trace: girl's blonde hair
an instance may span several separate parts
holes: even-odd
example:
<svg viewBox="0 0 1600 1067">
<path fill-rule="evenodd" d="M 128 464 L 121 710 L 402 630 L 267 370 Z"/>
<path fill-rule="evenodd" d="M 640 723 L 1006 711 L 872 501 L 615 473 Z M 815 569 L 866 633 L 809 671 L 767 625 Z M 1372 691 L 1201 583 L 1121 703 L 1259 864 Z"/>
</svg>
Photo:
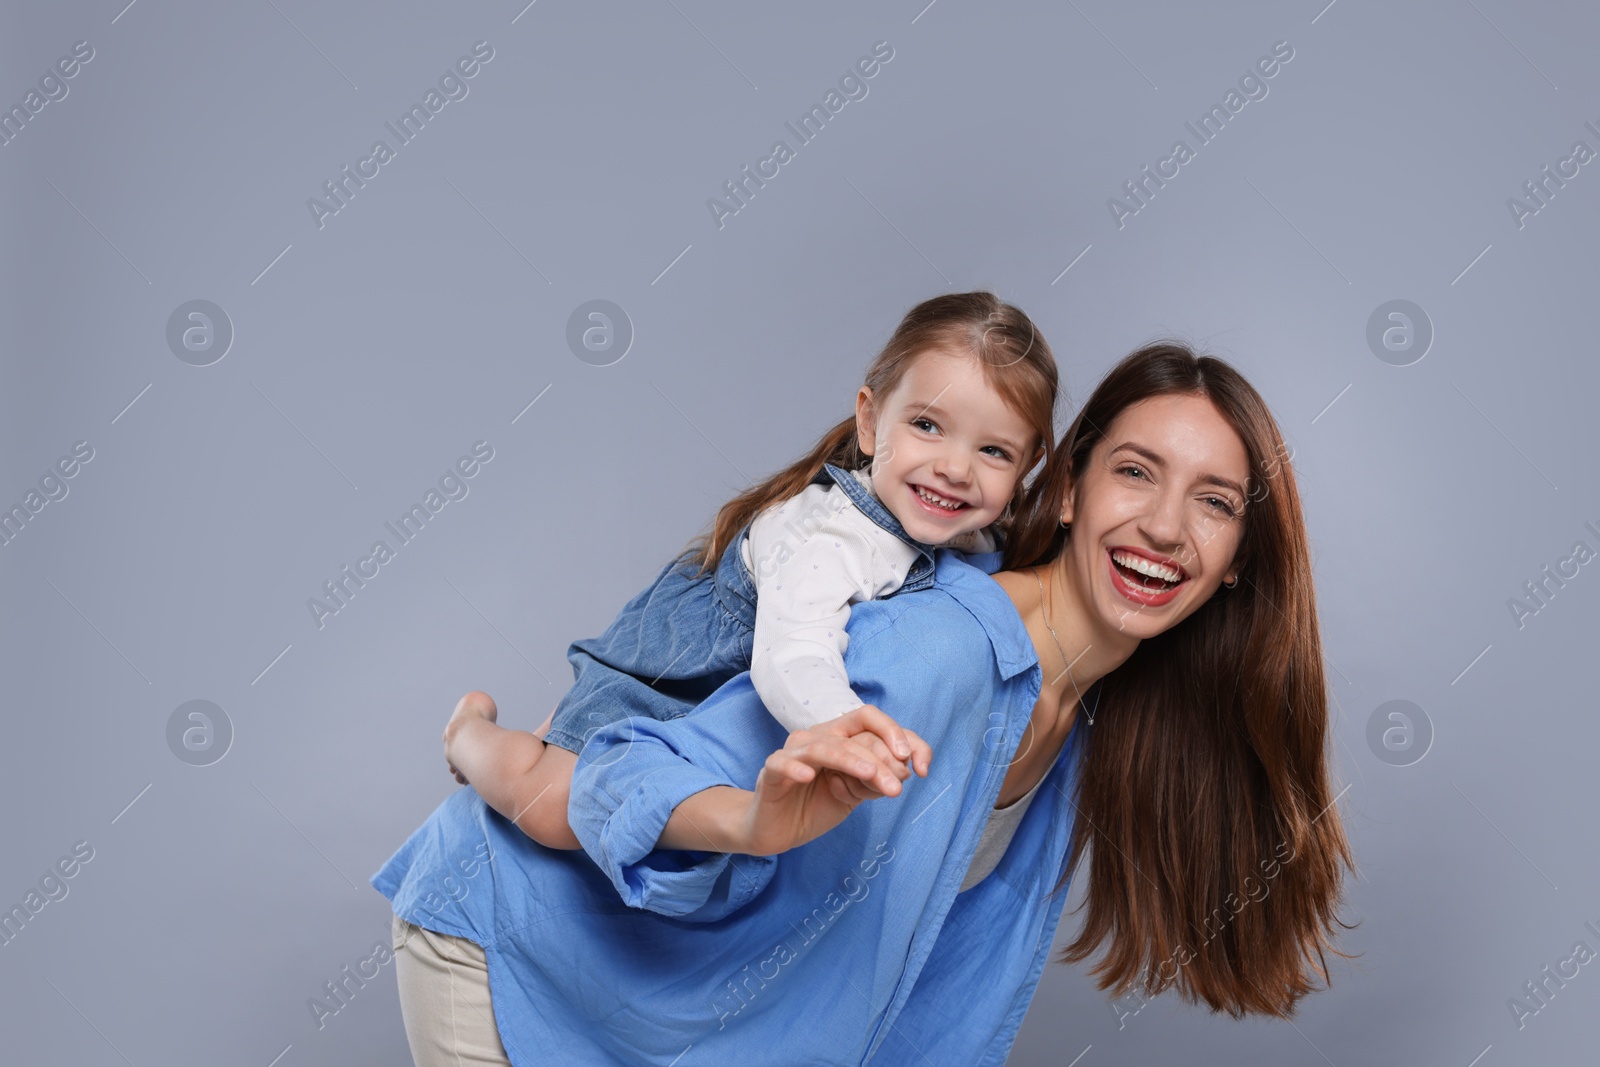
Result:
<svg viewBox="0 0 1600 1067">
<path fill-rule="evenodd" d="M 983 367 L 986 380 L 1031 427 L 1048 463 L 1054 452 L 1054 415 L 1058 378 L 1054 356 L 1047 342 L 1024 312 L 985 290 L 934 297 L 911 308 L 867 370 L 864 383 L 881 402 L 898 385 L 917 356 L 932 349 L 970 353 Z M 714 569 L 734 537 L 763 509 L 797 495 L 830 463 L 847 470 L 858 469 L 871 459 L 859 449 L 856 420 L 852 414 L 832 427 L 805 456 L 729 501 L 718 511 L 710 531 L 695 539 L 684 551 L 703 573 Z M 1024 493 L 1025 469 L 998 523 L 1004 532 Z"/>
</svg>

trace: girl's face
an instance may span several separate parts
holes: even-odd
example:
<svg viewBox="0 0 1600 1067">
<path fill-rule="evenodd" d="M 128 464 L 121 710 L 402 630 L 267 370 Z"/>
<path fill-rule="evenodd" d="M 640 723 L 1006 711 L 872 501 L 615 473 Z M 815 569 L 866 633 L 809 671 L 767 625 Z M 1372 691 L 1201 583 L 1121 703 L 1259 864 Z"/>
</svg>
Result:
<svg viewBox="0 0 1600 1067">
<path fill-rule="evenodd" d="M 873 459 L 872 482 L 875 492 L 912 538 L 928 544 L 939 544 L 992 523 L 1000 516 L 1023 474 L 1035 463 L 1042 450 L 1029 424 L 988 384 L 978 360 L 966 352 L 931 349 L 916 356 L 896 387 L 881 398 L 863 386 L 857 397 L 858 444 Z"/>
<path fill-rule="evenodd" d="M 1069 579 L 1100 624 L 1139 640 L 1169 629 L 1201 606 L 1224 580 L 1236 580 L 1234 561 L 1244 530 L 1243 514 L 1248 498 L 1249 461 L 1243 441 L 1208 398 L 1191 394 L 1153 397 L 1130 406 L 1117 416 L 1093 450 L 1076 492 L 1067 492 L 1061 515 L 1073 525 L 1065 556 Z"/>
</svg>

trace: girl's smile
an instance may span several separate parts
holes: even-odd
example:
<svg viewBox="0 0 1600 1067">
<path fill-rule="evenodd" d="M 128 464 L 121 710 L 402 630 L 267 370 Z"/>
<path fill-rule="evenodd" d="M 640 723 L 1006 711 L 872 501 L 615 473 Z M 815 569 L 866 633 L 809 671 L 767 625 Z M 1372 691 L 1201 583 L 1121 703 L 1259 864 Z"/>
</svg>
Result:
<svg viewBox="0 0 1600 1067">
<path fill-rule="evenodd" d="M 920 504 L 931 514 L 937 515 L 942 518 L 951 516 L 971 505 L 966 502 L 945 494 L 941 494 L 928 487 L 910 483 L 908 486 Z"/>
<path fill-rule="evenodd" d="M 858 445 L 872 460 L 872 489 L 913 539 L 938 545 L 987 526 L 999 518 L 1023 474 L 1036 462 L 1040 447 L 1028 422 L 992 385 L 980 361 L 968 352 L 936 348 L 918 353 L 898 384 L 884 396 L 863 387 L 857 399 Z"/>
</svg>

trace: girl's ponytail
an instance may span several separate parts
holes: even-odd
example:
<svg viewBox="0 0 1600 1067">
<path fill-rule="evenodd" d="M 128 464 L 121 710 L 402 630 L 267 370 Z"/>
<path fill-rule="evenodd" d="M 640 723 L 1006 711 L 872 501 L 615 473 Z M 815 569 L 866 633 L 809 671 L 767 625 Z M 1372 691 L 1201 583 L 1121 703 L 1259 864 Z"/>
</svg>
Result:
<svg viewBox="0 0 1600 1067">
<path fill-rule="evenodd" d="M 1028 423 L 1044 450 L 1043 462 L 1048 462 L 1055 448 L 1054 414 L 1058 377 L 1053 352 L 1026 313 L 985 291 L 941 295 L 912 307 L 868 369 L 864 384 L 877 397 L 885 397 L 896 387 L 917 355 L 932 349 L 970 353 L 981 362 L 987 379 Z M 828 463 L 849 470 L 861 468 L 870 458 L 859 449 L 856 420 L 852 415 L 833 426 L 803 458 L 745 491 L 720 508 L 710 530 L 687 545 L 682 556 L 696 564 L 700 575 L 714 569 L 732 540 L 764 509 L 798 495 Z M 1001 523 L 1003 527 L 1022 498 L 1023 482 L 1021 478 Z"/>
<path fill-rule="evenodd" d="M 853 416 L 833 426 L 804 457 L 743 492 L 720 508 L 709 532 L 695 539 L 684 551 L 696 564 L 701 575 L 714 569 L 731 541 L 758 514 L 770 505 L 798 495 L 828 463 L 848 469 L 856 469 L 869 459 L 861 453 L 857 440 L 856 420 Z"/>
</svg>

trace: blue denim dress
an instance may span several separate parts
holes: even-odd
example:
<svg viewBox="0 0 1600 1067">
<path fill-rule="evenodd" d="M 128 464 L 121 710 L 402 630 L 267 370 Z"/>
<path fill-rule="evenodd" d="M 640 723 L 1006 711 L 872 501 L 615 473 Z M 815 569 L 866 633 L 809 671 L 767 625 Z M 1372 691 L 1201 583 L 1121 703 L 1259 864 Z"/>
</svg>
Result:
<svg viewBox="0 0 1600 1067">
<path fill-rule="evenodd" d="M 682 716 L 731 679 L 751 668 L 757 590 L 740 554 L 749 526 L 731 541 L 714 570 L 697 576 L 695 562 L 685 554 L 665 566 L 651 584 L 627 603 L 601 636 L 574 642 L 566 655 L 575 673 L 575 683 L 556 708 L 545 741 L 578 753 L 592 734 L 610 723 L 636 715 L 664 721 Z M 812 482 L 839 485 L 854 505 L 878 525 L 919 552 L 898 592 L 916 591 L 933 584 L 935 547 L 913 540 L 892 513 L 849 472 L 828 463 Z"/>
</svg>

